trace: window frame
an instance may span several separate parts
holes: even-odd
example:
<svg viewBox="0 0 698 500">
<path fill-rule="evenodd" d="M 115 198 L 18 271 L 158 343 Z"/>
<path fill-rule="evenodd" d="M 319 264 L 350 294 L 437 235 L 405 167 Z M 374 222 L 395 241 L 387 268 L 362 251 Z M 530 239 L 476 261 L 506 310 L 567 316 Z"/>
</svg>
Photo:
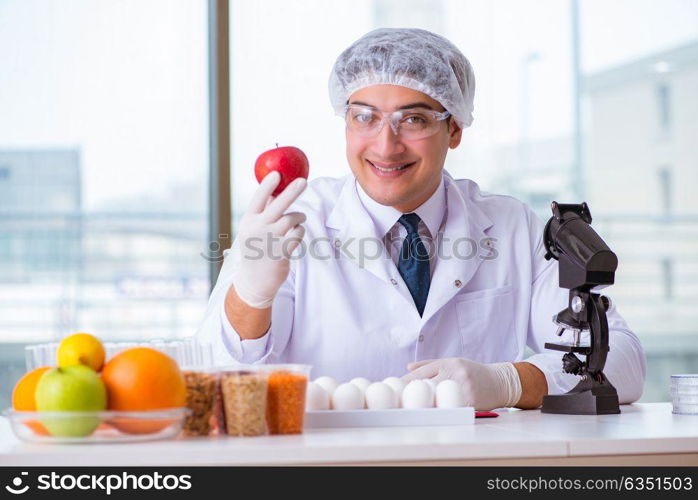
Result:
<svg viewBox="0 0 698 500">
<path fill-rule="evenodd" d="M 216 257 L 209 258 L 209 269 L 210 289 L 214 287 L 223 262 L 222 251 L 230 246 L 232 239 L 232 218 L 230 140 L 230 89 L 229 0 L 208 0 L 208 36 L 209 82 L 209 227 L 209 248 Z"/>
</svg>

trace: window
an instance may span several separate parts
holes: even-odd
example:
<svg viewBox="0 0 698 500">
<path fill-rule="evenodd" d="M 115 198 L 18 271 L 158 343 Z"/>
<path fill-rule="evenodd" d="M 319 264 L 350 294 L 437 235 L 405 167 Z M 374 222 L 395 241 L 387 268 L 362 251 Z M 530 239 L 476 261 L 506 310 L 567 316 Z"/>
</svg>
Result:
<svg viewBox="0 0 698 500">
<path fill-rule="evenodd" d="M 672 274 L 673 268 L 672 263 L 672 259 L 668 258 L 664 258 L 661 262 L 662 272 L 662 277 L 664 292 L 664 298 L 669 300 L 673 298 L 673 278 Z"/>
<path fill-rule="evenodd" d="M 669 215 L 672 210 L 672 180 L 670 167 L 663 167 L 658 170 L 658 181 L 660 208 L 661 212 L 665 215 Z"/>
<path fill-rule="evenodd" d="M 698 322 L 698 258 L 693 250 L 698 239 L 694 127 L 698 76 L 698 4 L 692 0 L 638 3 L 634 0 L 494 0 L 333 0 L 231 2 L 229 22 L 233 220 L 240 218 L 256 185 L 252 169 L 257 155 L 277 144 L 300 146 L 309 156 L 312 177 L 349 174 L 344 151 L 344 125 L 328 105 L 327 78 L 337 55 L 366 32 L 377 27 L 420 27 L 445 35 L 469 57 L 476 74 L 475 120 L 458 149 L 450 151 L 445 166 L 453 176 L 475 179 L 483 190 L 513 195 L 532 205 L 543 219 L 549 218 L 549 201 L 589 201 L 595 227 L 621 259 L 616 283 L 608 292 L 647 347 L 649 370 L 644 401 L 667 400 L 667 378 L 670 372 L 698 371 L 698 346 L 693 340 Z M 192 335 L 201 322 L 208 293 L 208 253 L 221 250 L 206 237 L 213 215 L 208 212 L 209 144 L 207 1 L 201 0 L 75 0 L 66 3 L 43 0 L 0 0 L 0 327 L 0 366 L 0 387 L 10 388 L 22 368 L 22 343 L 53 340 L 80 328 L 114 341 Z M 654 137 L 658 128 L 672 133 L 671 148 Z M 7 389 L 0 396 L 6 407 Z"/>
<path fill-rule="evenodd" d="M 309 156 L 312 177 L 346 175 L 349 171 L 344 153 L 344 124 L 333 115 L 327 94 L 327 79 L 337 55 L 359 37 L 376 27 L 420 27 L 444 35 L 462 50 L 474 67 L 477 85 L 473 126 L 465 132 L 461 147 L 448 153 L 446 168 L 453 176 L 473 178 L 486 191 L 511 194 L 530 204 L 545 221 L 550 217 L 549 201 L 588 202 L 594 217 L 594 227 L 620 257 L 617 283 L 607 291 L 648 349 L 648 379 L 643 401 L 668 400 L 667 383 L 669 372 L 698 371 L 698 352 L 694 341 L 698 320 L 696 276 L 698 260 L 691 248 L 696 245 L 698 206 L 693 192 L 698 154 L 693 137 L 698 70 L 698 4 L 691 0 L 652 2 L 588 0 L 532 0 L 398 1 L 392 0 L 292 2 L 269 0 L 261 2 L 234 2 L 231 7 L 232 181 L 235 220 L 243 214 L 256 185 L 252 167 L 257 156 L 277 143 L 301 147 Z M 655 140 L 656 128 L 672 129 L 676 147 L 668 150 Z M 672 167 L 657 175 L 657 161 Z M 685 224 L 673 214 L 690 215 Z M 679 346 L 669 353 L 662 345 Z"/>
<path fill-rule="evenodd" d="M 661 131 L 665 133 L 669 132 L 671 128 L 671 95 L 670 88 L 667 84 L 662 84 L 657 87 L 656 92 L 657 98 L 658 120 L 657 120 Z"/>
<path fill-rule="evenodd" d="M 208 262 L 199 255 L 206 248 L 208 224 L 208 99 L 207 2 L 203 1 L 136 0 L 55 2 L 42 0 L 5 0 L 0 5 L 0 231 L 0 405 L 6 408 L 13 383 L 23 371 L 23 343 L 54 341 L 73 331 L 89 331 L 109 341 L 180 337 L 193 334 L 201 323 L 209 289 Z"/>
</svg>

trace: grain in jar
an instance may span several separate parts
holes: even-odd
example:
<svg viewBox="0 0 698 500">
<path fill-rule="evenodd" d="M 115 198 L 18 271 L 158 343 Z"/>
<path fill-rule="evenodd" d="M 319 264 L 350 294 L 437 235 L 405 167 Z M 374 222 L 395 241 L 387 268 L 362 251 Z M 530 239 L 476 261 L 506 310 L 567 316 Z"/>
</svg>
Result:
<svg viewBox="0 0 698 500">
<path fill-rule="evenodd" d="M 311 367 L 307 365 L 295 365 L 269 365 L 268 391 L 266 412 L 268 429 L 270 434 L 293 434 L 302 433 L 304 420 L 306 391 Z"/>
<path fill-rule="evenodd" d="M 246 370 L 226 371 L 220 373 L 220 388 L 222 407 L 223 427 L 228 435 L 235 436 L 257 436 L 266 434 L 266 426 L 267 382 L 267 373 L 263 371 Z"/>
</svg>

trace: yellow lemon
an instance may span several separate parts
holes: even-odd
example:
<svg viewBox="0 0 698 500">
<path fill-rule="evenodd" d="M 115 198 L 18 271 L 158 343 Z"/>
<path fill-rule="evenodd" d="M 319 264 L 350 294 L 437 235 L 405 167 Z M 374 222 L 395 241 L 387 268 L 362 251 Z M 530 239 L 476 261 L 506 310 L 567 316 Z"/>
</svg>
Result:
<svg viewBox="0 0 698 500">
<path fill-rule="evenodd" d="M 78 364 L 87 366 L 96 371 L 100 371 L 104 363 L 105 357 L 105 350 L 100 340 L 94 336 L 88 333 L 75 333 L 63 339 L 60 344 L 57 351 L 57 358 L 58 366 L 62 368 Z"/>
</svg>

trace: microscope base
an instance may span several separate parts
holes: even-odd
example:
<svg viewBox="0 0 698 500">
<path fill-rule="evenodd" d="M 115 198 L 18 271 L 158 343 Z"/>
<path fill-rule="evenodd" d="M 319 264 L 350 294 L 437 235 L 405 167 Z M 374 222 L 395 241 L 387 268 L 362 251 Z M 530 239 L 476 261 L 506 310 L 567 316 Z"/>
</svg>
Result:
<svg viewBox="0 0 698 500">
<path fill-rule="evenodd" d="M 547 395 L 543 397 L 541 413 L 591 415 L 614 414 L 621 414 L 616 389 L 609 383 L 600 384 L 596 382 L 592 382 L 588 379 L 582 381 L 567 393 L 556 395 Z"/>
</svg>

